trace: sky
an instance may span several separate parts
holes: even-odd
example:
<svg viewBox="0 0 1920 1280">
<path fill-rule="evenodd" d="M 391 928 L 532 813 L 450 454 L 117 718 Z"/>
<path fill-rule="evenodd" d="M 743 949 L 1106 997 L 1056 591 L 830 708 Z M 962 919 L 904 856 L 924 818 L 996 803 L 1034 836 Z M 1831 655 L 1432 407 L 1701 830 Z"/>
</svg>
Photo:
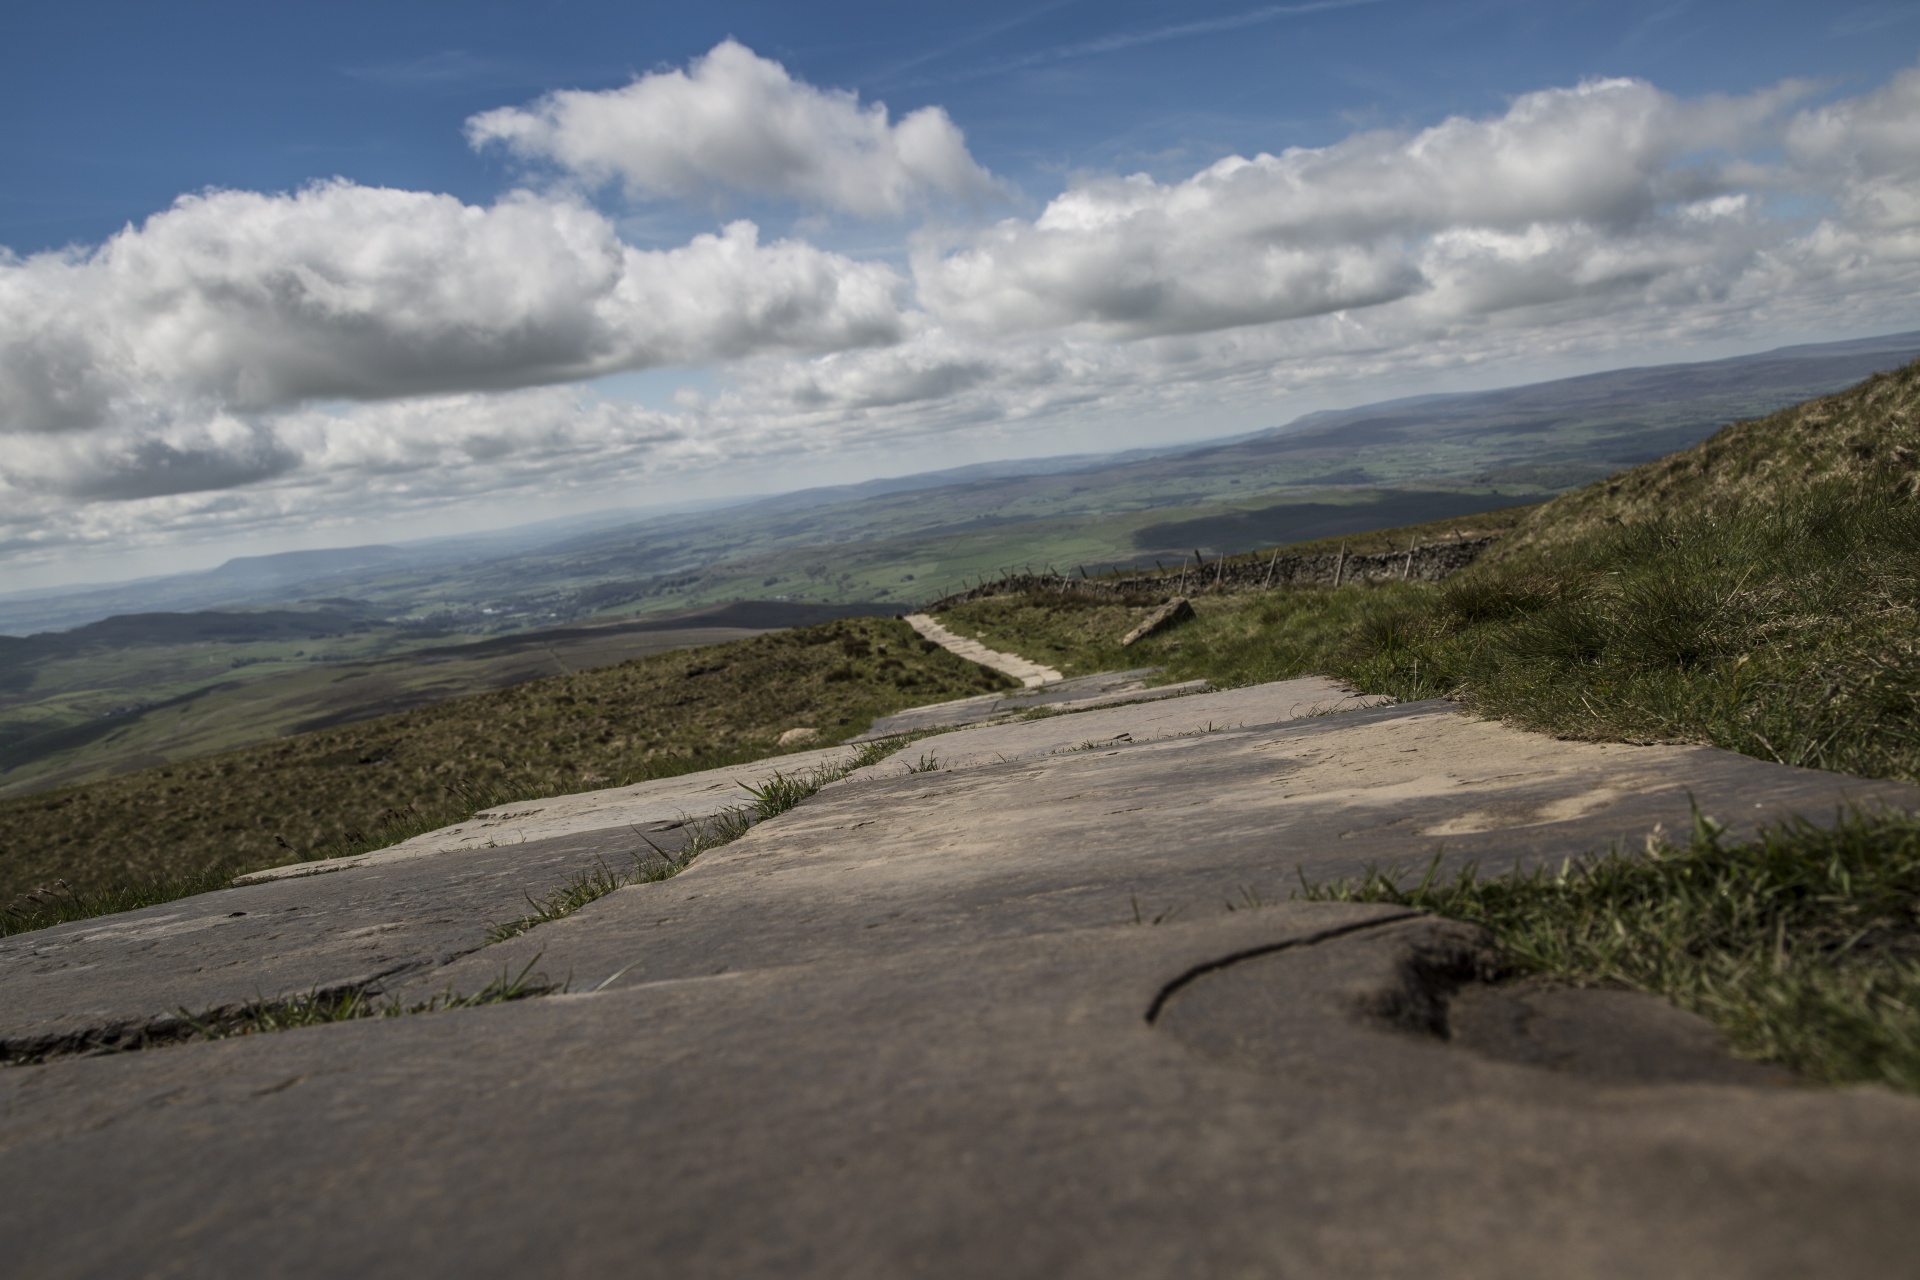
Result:
<svg viewBox="0 0 1920 1280">
<path fill-rule="evenodd" d="M 1315 409 L 1920 328 L 1920 5 L 1649 0 L 1306 0 L 1300 3 L 622 3 L 140 4 L 23 0 L 0 47 L 0 592 L 207 567 L 234 555 L 455 534 L 610 508 L 650 508 L 1010 458 L 1176 444 L 1277 425 Z"/>
</svg>

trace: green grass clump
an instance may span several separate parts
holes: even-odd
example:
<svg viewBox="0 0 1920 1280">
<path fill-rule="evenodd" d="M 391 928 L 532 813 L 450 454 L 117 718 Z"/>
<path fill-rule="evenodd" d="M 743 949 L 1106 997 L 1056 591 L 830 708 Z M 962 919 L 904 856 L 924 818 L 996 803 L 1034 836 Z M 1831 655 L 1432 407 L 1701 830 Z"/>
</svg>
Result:
<svg viewBox="0 0 1920 1280">
<path fill-rule="evenodd" d="M 1707 742 L 1766 760 L 1920 782 L 1920 503 L 1905 497 L 1821 488 L 1773 505 L 1724 509 L 1606 528 L 1560 550 L 1550 567 L 1522 560 L 1477 567 L 1435 587 L 1376 594 L 1353 612 L 1344 640 L 1331 647 L 1329 669 L 1368 690 L 1406 698 L 1447 694 L 1478 712 L 1557 736 L 1598 740 Z"/>
<path fill-rule="evenodd" d="M 1190 597 L 1197 618 L 1123 649 L 1118 641 L 1163 602 L 1158 598 L 1127 602 L 1049 593 L 987 597 L 958 604 L 940 615 L 944 625 L 993 647 L 1049 663 L 1067 675 L 1153 666 L 1166 666 L 1165 681 L 1207 678 L 1223 688 L 1334 670 L 1346 639 L 1360 622 L 1389 601 L 1419 597 L 1424 584 L 1370 584 L 1333 591 L 1312 588 Z"/>
<path fill-rule="evenodd" d="M 1470 865 L 1450 879 L 1437 877 L 1438 859 L 1414 885 L 1402 874 L 1374 871 L 1356 882 L 1305 886 L 1297 896 L 1320 901 L 1390 902 L 1481 924 L 1494 935 L 1508 973 L 1546 975 L 1584 985 L 1625 987 L 1658 993 L 1718 1024 L 1736 1051 L 1829 1083 L 1875 1082 L 1920 1093 L 1920 819 L 1903 813 L 1853 813 L 1826 828 L 1799 821 L 1765 830 L 1753 841 L 1730 842 L 1718 826 L 1701 816 L 1685 842 L 1651 841 L 1643 854 L 1612 853 L 1569 862 L 1557 871 L 1541 868 L 1482 879 Z"/>
<path fill-rule="evenodd" d="M 670 852 L 648 840 L 649 851 L 634 856 L 630 867 L 617 873 L 602 860 L 591 870 L 580 872 L 542 898 L 526 897 L 532 910 L 523 916 L 489 927 L 488 942 L 500 942 L 519 935 L 541 924 L 564 918 L 618 889 L 633 884 L 657 883 L 677 875 L 705 852 L 733 841 L 750 829 L 753 819 L 746 809 L 727 810 L 696 826 L 686 844 L 677 852 Z"/>
<path fill-rule="evenodd" d="M 357 989 L 334 993 L 315 992 L 278 1001 L 256 1001 L 230 1012 L 195 1017 L 183 1009 L 178 1012 L 189 1033 L 176 1039 L 215 1040 L 379 1017 L 397 1017 L 506 1003 L 566 990 L 566 984 L 557 986 L 529 976 L 540 957 L 536 956 L 513 978 L 503 969 L 499 977 L 474 994 L 462 997 L 449 989 L 424 1001 L 407 1004 L 396 999 L 382 1000 Z"/>
<path fill-rule="evenodd" d="M 494 804 L 626 784 L 777 755 L 777 737 L 791 727 L 815 727 L 822 746 L 861 733 L 874 717 L 917 705 L 1013 687 L 1013 682 L 925 642 L 897 619 L 857 618 L 636 659 L 606 668 L 565 675 L 82 786 L 0 801 L 0 904 L 62 879 L 82 898 L 135 885 L 178 885 L 278 864 L 373 849 L 457 821 Z"/>
<path fill-rule="evenodd" d="M 49 885 L 32 890 L 0 909 L 0 936 L 36 930 L 71 921 L 128 911 L 228 887 L 233 873 L 217 866 L 197 872 L 116 886 L 90 892 L 75 891 L 61 878 Z"/>
</svg>

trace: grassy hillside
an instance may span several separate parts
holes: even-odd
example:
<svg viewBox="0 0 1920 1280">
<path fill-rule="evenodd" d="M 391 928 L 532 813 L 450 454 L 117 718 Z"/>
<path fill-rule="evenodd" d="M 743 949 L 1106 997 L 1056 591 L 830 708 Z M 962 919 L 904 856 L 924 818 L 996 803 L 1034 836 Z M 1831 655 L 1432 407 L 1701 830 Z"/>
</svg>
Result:
<svg viewBox="0 0 1920 1280">
<path fill-rule="evenodd" d="M 437 637 L 351 617 L 344 627 L 336 611 L 152 615 L 108 620 L 73 632 L 0 639 L 0 797 L 21 795 L 263 743 L 282 736 L 367 719 L 556 674 L 567 674 L 682 647 L 720 643 L 765 631 L 883 609 L 748 601 L 692 613 L 531 631 L 487 638 Z"/>
<path fill-rule="evenodd" d="M 1478 711 L 1536 730 L 1582 739 L 1700 741 L 1787 763 L 1920 782 L 1920 398 L 1920 362 L 1836 395 L 1727 428 L 1700 446 L 1631 470 L 1543 505 L 1510 513 L 1515 525 L 1493 554 L 1442 584 L 1386 583 L 1246 596 L 1199 597 L 1198 622 L 1122 652 L 1116 642 L 1151 605 L 1004 596 L 969 602 L 944 615 L 948 625 L 1019 652 L 1024 646 L 1071 672 L 1159 661 L 1172 679 L 1203 676 L 1228 685 L 1321 671 L 1400 697 L 1452 696 Z"/>
<path fill-rule="evenodd" d="M 1122 652 L 1116 642 L 1154 603 L 1006 596 L 965 602 L 942 615 L 949 626 L 1074 671 L 1162 662 L 1169 680 L 1203 676 L 1225 685 L 1324 672 L 1399 698 L 1451 696 L 1476 712 L 1557 736 L 1604 740 L 1705 742 L 1768 760 L 1920 783 L 1920 363 L 1787 411 L 1732 425 L 1700 445 L 1522 513 L 1503 550 L 1440 584 L 1388 583 L 1196 599 L 1197 620 Z M 1688 838 L 1625 854 L 1604 851 L 1563 871 L 1478 880 L 1470 870 L 1438 882 L 1384 868 L 1354 884 L 1309 887 L 1311 897 L 1401 902 L 1479 922 L 1496 933 L 1511 973 L 1656 991 L 1715 1020 L 1739 1050 L 1832 1082 L 1872 1080 L 1920 1093 L 1920 819 L 1904 814 L 1854 814 L 1830 830 L 1795 823 L 1731 845 L 1704 815 Z"/>
<path fill-rule="evenodd" d="M 1557 498 L 1531 513 L 1492 559 L 1521 558 L 1584 538 L 1608 526 L 1637 525 L 1757 509 L 1785 501 L 1803 499 L 1817 488 L 1844 494 L 1914 496 L 1920 492 L 1920 363 L 1877 375 L 1844 392 L 1815 399 L 1764 417 L 1735 422 L 1699 444 Z"/>
<path fill-rule="evenodd" d="M 59 878 L 81 893 L 162 877 L 195 877 L 211 869 L 230 872 L 381 844 L 464 817 L 491 802 L 585 790 L 775 754 L 778 735 L 794 727 L 816 728 L 825 744 L 862 732 L 875 716 L 910 706 L 1011 686 L 1005 678 L 929 645 L 893 619 L 858 618 L 631 660 L 616 666 L 552 678 L 82 786 L 0 801 L 0 903 Z"/>
</svg>

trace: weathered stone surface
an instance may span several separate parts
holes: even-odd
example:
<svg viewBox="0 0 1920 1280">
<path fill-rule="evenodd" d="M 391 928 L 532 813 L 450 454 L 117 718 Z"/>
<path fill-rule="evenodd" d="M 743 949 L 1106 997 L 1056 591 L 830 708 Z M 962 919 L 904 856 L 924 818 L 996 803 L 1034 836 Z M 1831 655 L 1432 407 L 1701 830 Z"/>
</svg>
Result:
<svg viewBox="0 0 1920 1280">
<path fill-rule="evenodd" d="M 510 804 L 476 813 L 471 820 L 417 836 L 385 849 L 344 858 L 290 864 L 239 877 L 239 885 L 325 874 L 427 858 L 436 860 L 443 854 L 494 848 L 506 844 L 536 843 L 556 837 L 661 824 L 672 826 L 750 802 L 741 786 L 759 784 L 776 772 L 795 774 L 845 759 L 846 747 L 794 753 L 761 761 L 620 787 Z"/>
<path fill-rule="evenodd" d="M 1016 655 L 994 650 L 976 640 L 955 634 L 926 614 L 916 613 L 903 619 L 921 636 L 942 646 L 962 657 L 1020 680 L 1026 688 L 1063 680 L 1062 672 Z"/>
<path fill-rule="evenodd" d="M 679 1275 L 958 1276 L 1906 1276 L 1920 1238 L 1920 1103 L 1875 1089 L 1819 1090 L 1734 1082 L 1715 1046 L 1633 1012 L 1607 1014 L 1639 1047 L 1597 1070 L 1586 1016 L 1528 992 L 1478 991 L 1471 933 L 1391 907 L 1277 903 L 1293 881 L 1424 862 L 1438 845 L 1490 868 L 1563 856 L 1687 821 L 1690 797 L 1738 830 L 1788 811 L 1818 817 L 1845 800 L 1913 805 L 1914 790 L 1765 764 L 1708 749 L 1555 743 L 1426 703 L 1315 715 L 1306 689 L 1268 686 L 963 731 L 928 740 L 825 791 L 659 884 L 632 887 L 393 989 L 472 988 L 525 961 L 598 993 L 12 1068 L 0 1073 L 0 1232 L 20 1274 L 597 1275 L 645 1268 Z M 1535 999 L 1565 1026 L 1541 1046 L 1513 1045 L 1450 1043 L 1485 999 Z M 269 886 L 314 892 L 345 874 Z M 904 772 L 923 750 L 952 765 Z"/>
<path fill-rule="evenodd" d="M 541 896 L 601 863 L 624 872 L 650 839 L 665 851 L 683 848 L 686 832 L 676 821 L 658 821 L 629 830 L 589 832 L 449 854 L 437 865 L 417 859 L 352 867 L 336 874 L 265 881 L 131 912 L 0 938 L 0 1057 L 32 1053 L 61 1044 L 132 1042 L 173 1022 L 182 1009 L 196 1016 L 254 1001 L 354 988 L 380 989 L 409 974 L 438 989 L 429 975 L 455 958 L 485 948 L 490 926 L 526 914 L 529 895 Z"/>
<path fill-rule="evenodd" d="M 1208 691 L 1211 687 L 1204 679 L 1150 687 L 1146 678 L 1159 672 L 1162 668 L 1145 668 L 1079 677 L 1002 694 L 988 694 L 915 708 L 878 719 L 856 742 L 933 729 L 949 729 L 987 722 L 1016 718 L 1039 709 L 1057 712 L 1080 711 L 1113 704 L 1144 702 Z"/>
<path fill-rule="evenodd" d="M 1447 1011 L 1448 1042 L 1498 1059 L 1567 1072 L 1609 1083 L 1715 1082 L 1786 1086 L 1793 1079 L 1782 1069 L 1729 1057 L 1719 1032 L 1707 1021 L 1648 994 L 1617 990 L 1574 989 L 1535 981 L 1499 986 L 1471 986 L 1453 996 Z"/>
<path fill-rule="evenodd" d="M 504 806 L 384 850 L 352 857 L 294 864 L 245 876 L 230 890 L 0 939 L 0 1049 L 14 1054 L 61 1041 L 138 1039 L 145 1028 L 168 1023 L 183 1009 L 196 1015 L 257 1000 L 370 985 L 377 991 L 406 973 L 420 978 L 456 957 L 484 947 L 490 926 L 525 914 L 529 896 L 540 897 L 601 863 L 622 872 L 653 844 L 670 853 L 683 848 L 689 826 L 751 801 L 741 786 L 841 761 L 848 749 L 834 748 L 629 786 Z"/>
<path fill-rule="evenodd" d="M 1178 597 L 1157 609 L 1122 638 L 1121 647 L 1129 647 L 1142 639 L 1194 618 L 1195 614 L 1190 601 L 1184 597 Z"/>
</svg>

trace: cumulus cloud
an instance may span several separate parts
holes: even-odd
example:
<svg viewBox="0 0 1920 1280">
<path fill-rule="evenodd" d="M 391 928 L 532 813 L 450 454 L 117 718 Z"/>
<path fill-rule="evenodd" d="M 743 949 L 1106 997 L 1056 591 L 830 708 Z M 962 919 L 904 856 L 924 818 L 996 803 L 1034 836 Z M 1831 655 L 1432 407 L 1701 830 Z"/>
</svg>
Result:
<svg viewBox="0 0 1920 1280">
<path fill-rule="evenodd" d="M 1920 67 L 1905 69 L 1878 91 L 1798 114 L 1785 138 L 1788 153 L 1799 172 L 1835 183 L 1845 222 L 1862 233 L 1890 238 L 1882 247 L 1912 254 L 1920 250 L 1914 231 L 1920 228 Z"/>
<path fill-rule="evenodd" d="M 1330 146 L 1224 159 L 1182 182 L 1162 183 L 1143 175 L 1088 180 L 1057 197 L 1035 221 L 1007 220 L 955 251 L 921 250 L 915 266 L 921 299 L 944 319 L 982 331 L 1080 326 L 1111 338 L 1196 332 L 1321 315 L 1437 292 L 1438 304 L 1464 314 L 1601 290 L 1699 266 L 1720 251 L 1731 208 L 1712 204 L 1733 186 L 1728 161 L 1710 158 L 1752 144 L 1804 88 L 1794 84 L 1753 96 L 1682 101 L 1636 80 L 1605 80 L 1524 95 L 1494 119 L 1455 118 L 1414 134 L 1366 132 Z"/>
<path fill-rule="evenodd" d="M 477 149 L 497 144 L 521 159 L 554 163 L 594 184 L 619 181 L 631 197 L 707 200 L 731 193 L 781 197 L 864 216 L 895 216 L 936 196 L 976 201 L 997 195 L 998 183 L 972 157 L 957 126 L 941 107 L 920 108 L 891 124 L 885 104 L 861 105 L 854 93 L 823 90 L 791 78 L 783 66 L 727 39 L 687 69 L 648 74 L 615 91 L 557 91 L 526 107 L 501 108 L 476 115 L 467 122 L 468 139 Z"/>
<path fill-rule="evenodd" d="M 668 251 L 639 250 L 622 242 L 606 219 L 587 206 L 516 193 L 484 209 L 445 195 L 364 187 L 336 180 L 287 196 L 223 190 L 189 197 L 90 252 L 0 258 L 0 431 L 58 431 L 145 419 L 270 410 L 317 398 L 371 399 L 571 381 L 621 370 L 728 359 L 771 351 L 806 352 L 893 341 L 900 333 L 897 273 L 791 240 L 763 246 L 752 223 L 739 222 Z"/>
<path fill-rule="evenodd" d="M 86 501 L 119 501 L 232 488 L 259 483 L 294 470 L 303 458 L 266 426 L 218 414 L 210 420 L 155 429 L 111 429 L 57 436 L 30 436 L 9 441 L 5 459 L 0 462 L 0 480 L 22 492 Z"/>
<path fill-rule="evenodd" d="M 92 251 L 0 259 L 0 547 L 16 564 L 83 546 L 119 547 L 414 511 L 582 497 L 603 506 L 642 500 L 701 472 L 771 485 L 823 461 L 906 468 L 948 460 L 887 451 L 966 434 L 972 455 L 1128 445 L 1256 428 L 1307 410 L 1429 390 L 1440 375 L 1506 383 L 1682 354 L 1696 343 L 1757 346 L 1920 326 L 1920 67 L 1869 93 L 1808 105 L 1799 84 L 1737 98 L 1679 99 L 1640 81 L 1609 80 L 1526 95 L 1498 114 L 1220 162 L 1175 182 L 1116 175 L 1081 178 L 1035 216 L 913 244 L 913 279 L 794 240 L 765 245 L 747 222 L 660 252 L 625 245 L 604 216 L 574 198 L 514 193 L 481 208 L 444 196 L 329 183 L 286 197 L 220 191 L 190 198 Z M 887 212 L 968 183 L 846 178 L 862 164 L 893 165 L 883 147 L 817 143 L 758 188 L 725 145 L 641 182 L 641 193 L 773 192 Z M 606 400 L 565 383 L 617 370 L 730 361 L 701 394 L 665 410 Z M 735 46 L 729 57 L 791 99 L 890 140 L 904 128 L 844 95 L 820 94 Z M 693 102 L 711 90 L 725 45 L 686 73 L 637 81 Z M 564 132 L 575 118 L 554 98 L 518 114 Z"/>
</svg>

